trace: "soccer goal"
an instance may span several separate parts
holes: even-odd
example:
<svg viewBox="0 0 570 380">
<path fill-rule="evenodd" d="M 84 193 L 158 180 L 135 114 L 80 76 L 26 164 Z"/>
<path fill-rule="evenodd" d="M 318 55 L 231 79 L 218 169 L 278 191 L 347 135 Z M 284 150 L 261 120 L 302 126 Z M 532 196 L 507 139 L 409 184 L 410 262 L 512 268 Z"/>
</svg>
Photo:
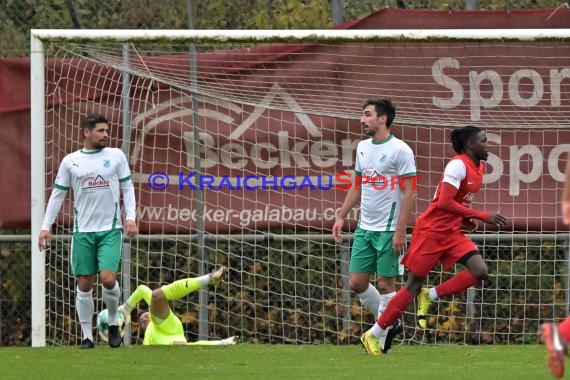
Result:
<svg viewBox="0 0 570 380">
<path fill-rule="evenodd" d="M 358 213 L 355 209 L 346 223 L 346 244 L 334 244 L 330 229 L 347 192 L 337 187 L 353 173 L 356 145 L 363 137 L 360 124 L 361 104 L 367 98 L 387 97 L 395 102 L 398 112 L 391 132 L 406 141 L 416 153 L 419 178 L 416 209 L 410 227 L 432 198 L 441 173 L 452 152 L 448 133 L 455 127 L 472 124 L 485 128 L 492 147 L 483 189 L 476 197 L 473 207 L 502 212 L 510 221 L 503 232 L 481 225 L 473 236 L 490 267 L 490 280 L 462 295 L 433 304 L 426 331 L 417 329 L 414 310 L 406 312 L 403 342 L 504 343 L 535 343 L 539 321 L 565 318 L 569 303 L 567 229 L 561 225 L 559 208 L 564 161 L 570 148 L 570 33 L 566 30 L 394 30 L 259 31 L 31 30 L 32 269 L 32 346 L 76 344 L 81 337 L 74 310 L 74 279 L 70 276 L 69 243 L 73 214 L 70 199 L 66 201 L 54 227 L 52 245 L 44 255 L 35 246 L 47 202 L 61 158 L 83 146 L 78 124 L 86 113 L 104 113 L 111 122 L 111 145 L 124 149 L 135 177 L 140 235 L 124 244 L 121 285 L 126 293 L 142 282 L 153 288 L 183 277 L 200 275 L 224 264 L 230 268 L 225 286 L 196 293 L 172 305 L 187 329 L 188 339 L 223 337 L 238 334 L 248 341 L 267 343 L 355 343 L 374 320 L 347 287 L 350 234 L 357 225 Z M 456 273 L 436 267 L 428 283 L 436 284 Z M 141 338 L 135 322 L 126 342 L 138 343 Z"/>
</svg>

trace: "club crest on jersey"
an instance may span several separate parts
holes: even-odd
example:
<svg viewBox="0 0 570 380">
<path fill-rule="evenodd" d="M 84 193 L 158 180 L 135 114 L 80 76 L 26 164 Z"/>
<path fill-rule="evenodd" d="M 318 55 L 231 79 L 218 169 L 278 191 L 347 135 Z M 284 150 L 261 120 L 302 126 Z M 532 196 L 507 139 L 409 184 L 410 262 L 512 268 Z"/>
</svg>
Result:
<svg viewBox="0 0 570 380">
<path fill-rule="evenodd" d="M 110 160 L 106 159 L 107 160 L 103 160 L 103 167 L 108 168 L 112 165 L 111 164 Z"/>
<path fill-rule="evenodd" d="M 385 154 L 383 154 L 379 159 L 380 162 L 384 162 L 386 159 L 387 155 Z"/>
</svg>

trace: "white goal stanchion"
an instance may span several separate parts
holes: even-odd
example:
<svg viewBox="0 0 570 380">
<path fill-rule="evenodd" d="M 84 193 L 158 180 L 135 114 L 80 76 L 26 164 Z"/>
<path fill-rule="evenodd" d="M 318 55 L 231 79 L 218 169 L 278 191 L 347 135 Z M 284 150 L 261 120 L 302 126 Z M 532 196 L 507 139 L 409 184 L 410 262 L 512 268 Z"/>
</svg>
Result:
<svg viewBox="0 0 570 380">
<path fill-rule="evenodd" d="M 492 147 L 483 189 L 475 198 L 474 207 L 503 213 L 511 221 L 504 232 L 480 227 L 475 239 L 489 264 L 491 280 L 463 295 L 435 303 L 425 331 L 416 329 L 413 309 L 406 312 L 403 341 L 475 343 L 534 343 L 539 321 L 565 317 L 568 301 L 566 231 L 560 223 L 559 205 L 564 162 L 570 139 L 570 33 L 567 29 L 491 30 L 306 30 L 269 31 L 117 30 L 31 30 L 32 225 L 32 346 L 76 344 L 80 338 L 74 310 L 74 280 L 70 273 L 68 238 L 74 217 L 69 196 L 54 226 L 52 247 L 44 254 L 35 247 L 48 198 L 61 158 L 82 146 L 79 122 L 87 113 L 102 113 L 110 119 L 111 146 L 121 147 L 128 157 L 136 184 L 140 236 L 132 241 L 120 281 L 126 290 L 144 282 L 153 288 L 180 278 L 197 276 L 224 264 L 230 268 L 225 287 L 202 291 L 172 305 L 187 329 L 189 339 L 241 335 L 247 340 L 265 343 L 354 343 L 375 318 L 360 306 L 356 295 L 346 296 L 346 245 L 335 245 L 329 233 L 346 193 L 341 187 L 352 177 L 356 145 L 363 137 L 360 122 L 360 105 L 366 98 L 392 98 L 398 111 L 391 131 L 410 145 L 416 154 L 418 171 L 416 216 L 427 207 L 447 159 L 452 156 L 449 133 L 454 127 L 472 124 L 485 128 Z M 428 281 L 432 286 L 456 273 L 436 267 Z M 359 213 L 355 209 L 346 224 L 347 234 L 355 228 Z M 126 343 L 141 341 L 136 322 Z"/>
</svg>

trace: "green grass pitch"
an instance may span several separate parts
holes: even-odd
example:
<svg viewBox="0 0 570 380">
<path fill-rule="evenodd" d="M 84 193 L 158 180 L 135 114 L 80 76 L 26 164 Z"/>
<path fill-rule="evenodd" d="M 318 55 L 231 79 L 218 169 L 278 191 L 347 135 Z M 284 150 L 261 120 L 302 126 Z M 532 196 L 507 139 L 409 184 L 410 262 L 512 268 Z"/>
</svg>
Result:
<svg viewBox="0 0 570 380">
<path fill-rule="evenodd" d="M 552 377 L 546 367 L 544 359 L 544 347 L 539 345 L 517 345 L 469 346 L 455 345 L 423 346 L 395 345 L 388 355 L 372 357 L 365 355 L 360 347 L 355 345 L 267 345 L 246 343 L 237 346 L 221 347 L 194 347 L 190 346 L 158 347 L 131 346 L 115 349 L 99 346 L 92 350 L 80 350 L 74 347 L 51 347 L 46 348 L 14 347 L 0 348 L 0 379 L 174 379 L 326 379 L 330 379 L 443 380 L 449 379 L 470 380 L 548 379 Z"/>
</svg>

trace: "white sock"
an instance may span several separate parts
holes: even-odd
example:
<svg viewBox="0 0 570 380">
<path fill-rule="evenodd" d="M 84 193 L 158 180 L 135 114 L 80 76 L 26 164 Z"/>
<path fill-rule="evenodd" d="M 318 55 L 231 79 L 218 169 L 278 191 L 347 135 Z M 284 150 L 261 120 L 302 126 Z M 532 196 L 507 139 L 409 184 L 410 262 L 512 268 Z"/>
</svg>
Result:
<svg viewBox="0 0 570 380">
<path fill-rule="evenodd" d="M 385 333 L 385 330 L 381 328 L 378 324 L 379 323 L 375 323 L 371 329 L 372 334 L 377 338 L 378 338 L 382 337 Z"/>
<path fill-rule="evenodd" d="M 209 274 L 205 275 L 204 275 L 197 278 L 202 288 L 206 287 L 211 281 L 211 275 Z"/>
<path fill-rule="evenodd" d="M 92 288 L 89 292 L 84 292 L 76 288 L 76 311 L 81 327 L 84 340 L 85 339 L 90 339 L 93 343 L 93 336 L 92 323 L 94 311 L 94 303 L 92 295 Z"/>
<path fill-rule="evenodd" d="M 376 315 L 379 309 L 381 301 L 381 296 L 378 290 L 373 285 L 369 283 L 367 288 L 364 292 L 357 294 L 360 300 L 362 305 L 373 314 Z"/>
<path fill-rule="evenodd" d="M 381 294 L 380 297 L 380 302 L 378 310 L 377 318 L 379 318 L 382 314 L 386 308 L 390 300 L 396 295 L 396 291 L 393 291 L 393 292 L 385 294 Z"/>
<path fill-rule="evenodd" d="M 120 288 L 118 283 L 116 280 L 115 285 L 112 289 L 108 289 L 102 286 L 102 299 L 105 305 L 108 310 L 108 325 L 112 326 L 117 324 L 116 318 L 118 310 L 119 303 L 120 297 Z"/>
<path fill-rule="evenodd" d="M 439 297 L 436 291 L 435 287 L 429 289 L 429 293 L 430 299 L 434 301 L 439 299 Z"/>
</svg>

